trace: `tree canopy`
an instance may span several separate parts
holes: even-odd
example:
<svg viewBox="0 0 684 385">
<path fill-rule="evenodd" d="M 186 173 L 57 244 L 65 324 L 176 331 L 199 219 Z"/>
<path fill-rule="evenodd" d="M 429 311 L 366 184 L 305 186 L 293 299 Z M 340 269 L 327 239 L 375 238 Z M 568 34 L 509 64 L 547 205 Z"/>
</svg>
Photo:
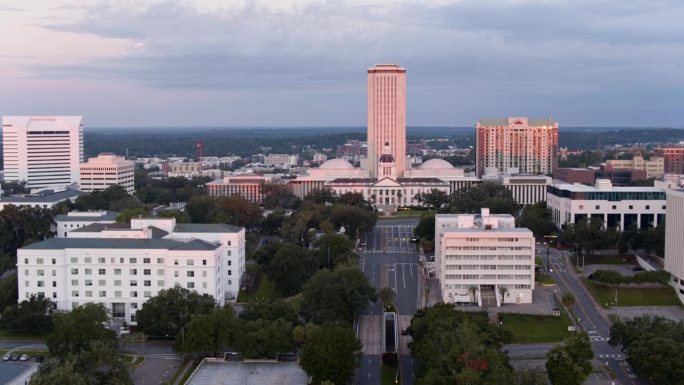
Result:
<svg viewBox="0 0 684 385">
<path fill-rule="evenodd" d="M 156 337 L 174 337 L 180 332 L 183 327 L 187 326 L 194 315 L 206 314 L 212 311 L 216 305 L 215 299 L 207 294 L 200 294 L 194 291 L 177 286 L 159 291 L 158 295 L 149 299 L 143 304 L 142 308 L 137 311 L 136 318 L 138 326 L 146 335 Z"/>
<path fill-rule="evenodd" d="M 323 381 L 328 380 L 335 384 L 342 385 L 347 384 L 360 364 L 362 345 L 351 328 L 333 325 L 329 326 L 317 326 L 309 325 L 306 331 L 306 338 L 302 348 L 300 365 L 312 379 L 312 384 L 318 384 Z"/>
<path fill-rule="evenodd" d="M 587 334 L 583 332 L 572 334 L 566 338 L 563 344 L 555 347 L 547 353 L 547 359 L 546 368 L 552 385 L 582 385 L 588 377 L 592 370 L 592 361 L 594 356 L 589 338 Z"/>
<path fill-rule="evenodd" d="M 215 308 L 205 314 L 200 314 L 193 316 L 186 329 L 176 336 L 175 346 L 174 350 L 186 353 L 200 353 L 209 354 L 213 356 L 218 356 L 223 350 L 234 342 L 236 322 L 236 318 L 232 307 L 224 307 L 222 308 Z"/>
<path fill-rule="evenodd" d="M 266 266 L 266 271 L 276 290 L 281 296 L 289 296 L 298 293 L 306 282 L 319 268 L 319 260 L 311 251 L 303 247 L 290 244 L 283 244 L 276 252 Z"/>
<path fill-rule="evenodd" d="M 551 210 L 547 208 L 546 202 L 538 202 L 538 203 L 525 206 L 517 220 L 517 226 L 527 228 L 532 231 L 535 237 L 540 238 L 557 232 L 556 227 L 552 219 Z"/>
<path fill-rule="evenodd" d="M 2 316 L 0 323 L 3 329 L 17 332 L 28 333 L 32 335 L 44 335 L 53 329 L 53 316 L 57 306 L 49 299 L 42 296 L 32 295 L 27 299 L 17 304 L 6 306 L 2 312 Z M 14 282 L 16 285 L 16 276 Z M 16 295 L 14 299 L 16 302 Z"/>
<path fill-rule="evenodd" d="M 515 201 L 510 190 L 499 183 L 491 181 L 485 181 L 477 185 L 458 190 L 452 194 L 448 207 L 449 212 L 454 213 L 465 213 L 476 214 L 480 213 L 481 208 L 489 208 L 492 214 L 506 214 L 515 215 L 519 208 L 519 204 Z"/>
</svg>

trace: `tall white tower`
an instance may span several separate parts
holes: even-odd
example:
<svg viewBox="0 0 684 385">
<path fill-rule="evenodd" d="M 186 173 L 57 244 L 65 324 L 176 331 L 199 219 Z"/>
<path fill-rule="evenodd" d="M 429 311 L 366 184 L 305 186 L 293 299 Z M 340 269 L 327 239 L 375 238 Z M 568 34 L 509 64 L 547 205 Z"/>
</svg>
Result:
<svg viewBox="0 0 684 385">
<path fill-rule="evenodd" d="M 3 128 L 3 157 L 5 176 L 5 181 L 26 181 L 26 187 L 32 189 L 65 187 L 73 183 L 79 183 L 80 175 L 79 165 L 83 160 L 83 125 L 81 116 L 4 116 L 2 120 Z"/>
<path fill-rule="evenodd" d="M 368 70 L 368 121 L 367 125 L 368 155 L 368 168 L 371 177 L 377 177 L 379 156 L 383 154 L 383 148 L 386 142 L 390 145 L 389 153 L 395 158 L 398 177 L 403 177 L 406 164 L 406 70 L 395 64 L 378 64 Z"/>
</svg>

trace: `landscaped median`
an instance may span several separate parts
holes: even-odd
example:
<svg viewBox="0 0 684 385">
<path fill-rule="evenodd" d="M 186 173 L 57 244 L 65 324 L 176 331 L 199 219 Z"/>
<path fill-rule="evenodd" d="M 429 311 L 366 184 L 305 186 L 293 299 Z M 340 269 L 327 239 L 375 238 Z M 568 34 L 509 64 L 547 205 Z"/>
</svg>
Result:
<svg viewBox="0 0 684 385">
<path fill-rule="evenodd" d="M 587 288 L 602 307 L 607 308 L 614 306 L 674 306 L 681 305 L 673 289 L 669 286 L 657 287 L 638 287 L 610 286 L 599 283 L 589 279 L 583 278 L 582 280 Z"/>
</svg>

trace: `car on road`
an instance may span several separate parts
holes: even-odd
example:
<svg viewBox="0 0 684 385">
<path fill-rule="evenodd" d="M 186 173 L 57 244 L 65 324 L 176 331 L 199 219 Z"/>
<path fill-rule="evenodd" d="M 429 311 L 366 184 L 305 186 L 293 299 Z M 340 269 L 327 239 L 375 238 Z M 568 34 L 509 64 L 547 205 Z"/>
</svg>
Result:
<svg viewBox="0 0 684 385">
<path fill-rule="evenodd" d="M 363 242 L 360 242 L 360 246 L 366 247 L 364 246 L 366 246 L 366 242 L 365 241 L 361 241 Z"/>
<path fill-rule="evenodd" d="M 419 238 L 417 237 L 413 237 L 409 240 L 413 243 L 417 243 L 419 240 Z"/>
<path fill-rule="evenodd" d="M 20 355 L 18 354 L 12 354 L 11 357 L 11 361 L 19 361 L 20 357 Z"/>
<path fill-rule="evenodd" d="M 26 354 L 23 354 L 21 355 L 19 360 L 22 361 L 28 361 L 30 357 Z"/>
<path fill-rule="evenodd" d="M 41 355 L 37 356 L 36 355 L 35 361 L 39 363 L 42 363 L 44 361 L 44 357 Z"/>
<path fill-rule="evenodd" d="M 402 329 L 401 331 L 401 335 L 408 335 L 408 330 L 406 329 Z"/>
<path fill-rule="evenodd" d="M 11 357 L 10 353 L 6 353 L 3 357 L 3 361 L 8 361 L 12 358 Z"/>
</svg>

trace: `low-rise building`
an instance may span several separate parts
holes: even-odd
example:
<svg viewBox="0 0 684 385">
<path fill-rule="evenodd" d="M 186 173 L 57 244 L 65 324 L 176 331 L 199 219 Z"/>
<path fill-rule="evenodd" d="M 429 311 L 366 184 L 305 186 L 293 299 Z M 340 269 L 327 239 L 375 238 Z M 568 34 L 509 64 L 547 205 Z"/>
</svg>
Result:
<svg viewBox="0 0 684 385">
<path fill-rule="evenodd" d="M 135 314 L 149 298 L 157 295 L 160 290 L 171 288 L 176 285 L 212 296 L 220 306 L 236 299 L 245 267 L 245 228 L 219 224 L 177 224 L 173 218 L 144 218 L 131 220 L 130 224 L 109 224 L 95 223 L 70 232 L 68 238 L 54 238 L 32 244 L 18 250 L 17 262 L 20 302 L 33 294 L 47 297 L 54 301 L 58 310 L 70 310 L 86 302 L 103 303 L 116 321 L 136 323 Z"/>
<path fill-rule="evenodd" d="M 435 218 L 435 263 L 440 284 L 443 301 L 447 303 L 468 303 L 477 302 L 479 306 L 499 306 L 503 303 L 531 303 L 535 280 L 535 240 L 532 232 L 526 228 L 515 228 L 515 218 L 507 214 L 490 214 L 488 209 L 482 209 L 481 214 L 438 214 Z"/>
<path fill-rule="evenodd" d="M 588 185 L 594 185 L 598 179 L 609 179 L 613 185 L 620 186 L 627 186 L 634 182 L 643 181 L 647 180 L 647 172 L 643 170 L 631 169 L 624 169 L 616 168 L 612 165 L 604 164 L 599 167 L 577 168 L 555 168 L 553 175 L 553 179 L 559 180 L 568 183 L 580 183 Z"/>
<path fill-rule="evenodd" d="M 220 197 L 225 197 L 237 194 L 254 203 L 262 203 L 263 197 L 263 186 L 268 183 L 272 182 L 272 178 L 266 176 L 255 174 L 245 174 L 241 175 L 226 176 L 222 179 L 213 181 L 206 184 L 209 196 Z"/>
<path fill-rule="evenodd" d="M 665 226 L 665 270 L 670 273 L 671 277 L 670 283 L 674 288 L 681 302 L 684 303 L 684 202 L 684 189 L 667 190 L 667 220 Z"/>
<path fill-rule="evenodd" d="M 493 181 L 498 183 L 510 190 L 513 198 L 517 203 L 524 206 L 544 201 L 546 201 L 546 192 L 547 186 L 551 185 L 552 181 L 551 177 L 545 175 L 531 174 L 522 174 L 515 168 L 508 169 L 505 173 L 500 173 L 494 168 L 487 168 L 482 178 L 483 181 Z"/>
<path fill-rule="evenodd" d="M 57 238 L 67 238 L 69 232 L 85 227 L 94 223 L 107 224 L 115 224 L 118 212 L 102 210 L 103 211 L 72 211 L 66 214 L 55 215 L 56 233 Z"/>
<path fill-rule="evenodd" d="M 547 187 L 547 206 L 552 212 L 552 217 L 556 225 L 561 228 L 567 224 L 574 224 L 585 218 L 596 218 L 601 219 L 606 227 L 615 228 L 622 231 L 631 227 L 644 228 L 661 224 L 665 219 L 666 210 L 665 191 L 654 187 L 616 187 L 607 179 L 598 179 L 595 186 L 589 186 L 581 184 L 556 184 Z"/>
<path fill-rule="evenodd" d="M 69 201 L 74 203 L 79 196 L 83 194 L 81 191 L 72 189 L 68 189 L 59 191 L 49 190 L 43 190 L 35 193 L 11 196 L 7 197 L 0 197 L 0 211 L 7 205 L 22 206 L 37 207 L 49 209 L 62 202 Z"/>
<path fill-rule="evenodd" d="M 283 154 L 270 154 L 264 157 L 264 164 L 274 166 L 286 168 L 295 167 L 299 164 L 299 155 Z"/>
<path fill-rule="evenodd" d="M 85 192 L 91 192 L 99 190 L 103 190 L 114 185 L 120 185 L 130 194 L 134 194 L 134 162 L 127 160 L 123 156 L 119 156 L 109 153 L 98 154 L 98 157 L 89 158 L 87 162 L 80 164 L 80 189 Z"/>
<path fill-rule="evenodd" d="M 664 157 L 654 156 L 647 160 L 644 159 L 641 153 L 637 152 L 632 159 L 627 160 L 617 159 L 607 160 L 606 163 L 617 169 L 634 169 L 644 171 L 647 173 L 647 178 L 660 178 L 664 173 L 664 166 L 665 162 Z"/>
</svg>

